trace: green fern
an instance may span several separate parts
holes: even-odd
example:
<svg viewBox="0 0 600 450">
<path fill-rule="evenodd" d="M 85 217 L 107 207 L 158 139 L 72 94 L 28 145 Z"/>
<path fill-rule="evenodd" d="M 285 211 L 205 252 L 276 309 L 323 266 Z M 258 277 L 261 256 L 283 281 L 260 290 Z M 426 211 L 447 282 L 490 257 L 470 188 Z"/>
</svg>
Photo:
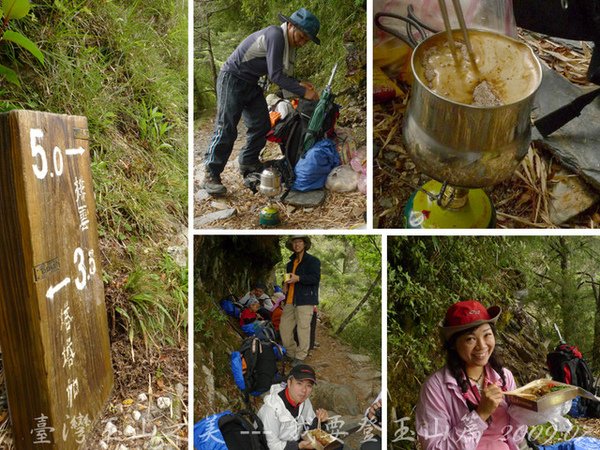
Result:
<svg viewBox="0 0 600 450">
<path fill-rule="evenodd" d="M 11 42 L 32 54 L 43 66 L 44 63 L 44 56 L 35 43 L 20 33 L 8 29 L 11 20 L 16 20 L 24 18 L 29 13 L 31 6 L 29 0 L 2 0 L 0 8 L 0 17 L 2 17 L 2 23 L 0 27 L 0 41 Z M 12 69 L 0 64 L 0 76 L 2 76 L 11 83 L 20 86 L 20 82 L 17 73 Z"/>
</svg>

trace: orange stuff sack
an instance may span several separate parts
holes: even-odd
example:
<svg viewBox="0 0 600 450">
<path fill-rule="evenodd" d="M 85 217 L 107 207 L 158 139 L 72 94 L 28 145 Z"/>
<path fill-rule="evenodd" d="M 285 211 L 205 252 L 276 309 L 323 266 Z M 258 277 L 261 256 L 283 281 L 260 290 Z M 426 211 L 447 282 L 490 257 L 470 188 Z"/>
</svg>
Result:
<svg viewBox="0 0 600 450">
<path fill-rule="evenodd" d="M 269 114 L 271 128 L 273 128 L 275 125 L 280 119 L 281 118 L 281 114 L 279 112 L 275 111 L 271 111 Z"/>
<path fill-rule="evenodd" d="M 281 320 L 281 318 L 283 311 L 281 307 L 276 307 L 272 312 L 271 318 L 271 322 L 274 328 L 278 333 Z"/>
</svg>

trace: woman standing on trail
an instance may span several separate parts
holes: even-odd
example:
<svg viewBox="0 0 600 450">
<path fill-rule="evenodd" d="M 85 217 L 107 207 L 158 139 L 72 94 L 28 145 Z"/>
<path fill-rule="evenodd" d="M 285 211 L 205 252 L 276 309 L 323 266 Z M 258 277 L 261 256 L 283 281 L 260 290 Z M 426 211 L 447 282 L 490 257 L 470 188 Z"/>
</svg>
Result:
<svg viewBox="0 0 600 450">
<path fill-rule="evenodd" d="M 319 420 L 323 423 L 329 419 L 327 411 L 323 409 L 314 410 L 309 398 L 316 380 L 316 375 L 314 370 L 310 365 L 298 364 L 291 369 L 286 385 L 277 384 L 272 386 L 270 391 L 264 399 L 264 403 L 257 414 L 263 423 L 269 450 L 281 450 L 314 449 L 310 441 L 300 439 L 304 431 L 316 428 Z"/>
<path fill-rule="evenodd" d="M 422 387 L 416 413 L 416 423 L 419 440 L 424 449 L 497 450 L 517 450 L 527 431 L 527 427 L 516 421 L 512 416 L 502 393 L 516 388 L 512 373 L 503 367 L 495 353 L 495 324 L 501 313 L 500 307 L 494 306 L 487 309 L 478 301 L 470 300 L 456 303 L 449 308 L 440 326 L 444 347 L 447 353 L 446 365 L 428 378 Z"/>
</svg>

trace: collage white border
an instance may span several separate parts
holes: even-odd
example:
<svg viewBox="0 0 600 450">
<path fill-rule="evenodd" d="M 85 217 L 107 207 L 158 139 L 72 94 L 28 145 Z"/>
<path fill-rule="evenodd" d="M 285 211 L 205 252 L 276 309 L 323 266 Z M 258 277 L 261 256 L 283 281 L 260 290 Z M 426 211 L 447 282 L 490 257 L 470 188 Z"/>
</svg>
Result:
<svg viewBox="0 0 600 450">
<path fill-rule="evenodd" d="M 373 229 L 373 141 L 369 138 L 373 135 L 372 100 L 373 96 L 372 69 L 373 0 L 367 0 L 367 111 L 367 158 L 369 162 L 367 170 L 367 220 L 365 229 L 343 230 L 220 230 L 221 229 L 193 230 L 194 210 L 194 113 L 193 90 L 193 20 L 194 0 L 188 0 L 188 114 L 189 118 L 188 137 L 188 221 L 190 225 L 188 232 L 188 356 L 188 449 L 193 450 L 194 403 L 193 370 L 194 361 L 193 356 L 193 314 L 194 310 L 193 249 L 194 235 L 277 235 L 303 234 L 316 235 L 376 235 L 381 237 L 382 261 L 382 334 L 381 338 L 382 348 L 381 386 L 384 393 L 383 400 L 383 410 L 387 413 L 387 305 L 387 236 L 555 236 L 559 235 L 574 236 L 599 236 L 600 232 L 593 229 L 481 229 L 477 230 L 467 229 L 416 230 L 400 229 Z M 387 449 L 387 420 L 383 420 L 382 439 Z"/>
</svg>

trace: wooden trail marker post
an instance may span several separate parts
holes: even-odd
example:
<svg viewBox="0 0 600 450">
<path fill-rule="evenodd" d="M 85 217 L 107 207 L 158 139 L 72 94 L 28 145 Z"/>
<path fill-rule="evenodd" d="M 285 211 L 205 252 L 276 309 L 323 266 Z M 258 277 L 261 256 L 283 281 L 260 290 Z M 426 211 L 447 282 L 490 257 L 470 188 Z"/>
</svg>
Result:
<svg viewBox="0 0 600 450">
<path fill-rule="evenodd" d="M 0 347 L 3 359 L 11 421 L 17 449 L 78 449 L 108 400 L 113 383 L 107 320 L 99 253 L 86 118 L 29 111 L 13 111 L 0 116 Z"/>
</svg>

